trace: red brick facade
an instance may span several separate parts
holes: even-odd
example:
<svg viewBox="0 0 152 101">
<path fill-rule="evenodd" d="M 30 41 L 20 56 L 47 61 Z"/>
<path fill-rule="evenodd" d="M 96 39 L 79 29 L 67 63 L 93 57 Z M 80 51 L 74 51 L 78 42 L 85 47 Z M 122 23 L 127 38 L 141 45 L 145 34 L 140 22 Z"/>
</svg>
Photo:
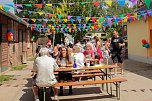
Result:
<svg viewBox="0 0 152 101">
<path fill-rule="evenodd" d="M 30 30 L 25 24 L 17 22 L 17 21 L 0 12 L 0 72 L 2 72 L 6 70 L 10 67 L 23 63 L 26 63 L 27 59 L 35 54 L 36 46 L 36 39 L 35 41 L 31 41 L 32 35 L 36 35 L 37 32 L 33 31 Z M 8 42 L 7 37 L 7 31 L 9 30 L 13 30 L 13 40 L 12 42 Z"/>
</svg>

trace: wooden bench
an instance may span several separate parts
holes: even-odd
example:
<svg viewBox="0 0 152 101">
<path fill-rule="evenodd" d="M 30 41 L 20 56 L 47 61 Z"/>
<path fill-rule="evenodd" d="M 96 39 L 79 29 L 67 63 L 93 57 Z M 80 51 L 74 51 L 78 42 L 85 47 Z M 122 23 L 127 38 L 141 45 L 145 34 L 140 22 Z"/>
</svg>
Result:
<svg viewBox="0 0 152 101">
<path fill-rule="evenodd" d="M 55 84 L 55 87 L 66 86 L 73 86 L 86 85 L 101 84 L 113 83 L 115 85 L 116 89 L 116 96 L 119 101 L 120 99 L 120 83 L 123 82 L 127 81 L 127 79 L 123 78 L 117 78 L 113 79 L 103 80 L 87 81 L 73 82 L 64 82 Z M 112 94 L 112 87 L 111 89 L 111 96 Z"/>
</svg>

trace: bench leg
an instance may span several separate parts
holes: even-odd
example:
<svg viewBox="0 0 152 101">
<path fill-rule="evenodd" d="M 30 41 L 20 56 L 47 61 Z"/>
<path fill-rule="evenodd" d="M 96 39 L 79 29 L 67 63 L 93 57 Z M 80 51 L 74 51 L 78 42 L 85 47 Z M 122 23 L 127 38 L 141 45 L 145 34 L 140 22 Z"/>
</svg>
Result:
<svg viewBox="0 0 152 101">
<path fill-rule="evenodd" d="M 116 94 L 117 100 L 120 100 L 120 82 L 116 82 Z"/>
<path fill-rule="evenodd" d="M 110 87 L 111 95 L 112 97 L 112 83 L 110 83 Z M 111 68 L 110 71 L 110 79 L 112 79 L 111 76 Z"/>
</svg>

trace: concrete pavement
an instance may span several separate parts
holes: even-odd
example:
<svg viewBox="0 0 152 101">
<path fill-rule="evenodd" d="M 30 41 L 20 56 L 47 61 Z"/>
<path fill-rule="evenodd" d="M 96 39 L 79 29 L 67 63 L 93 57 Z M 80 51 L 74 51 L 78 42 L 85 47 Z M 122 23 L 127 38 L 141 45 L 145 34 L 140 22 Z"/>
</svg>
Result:
<svg viewBox="0 0 152 101">
<path fill-rule="evenodd" d="M 123 82 L 121 85 L 121 100 L 119 101 L 152 101 L 152 65 L 138 62 L 130 60 L 125 60 L 125 71 L 124 75 L 119 75 L 121 74 L 117 75 L 121 77 L 125 77 L 129 80 L 127 82 Z M 20 71 L 10 71 L 5 74 L 10 75 L 14 75 L 14 79 L 4 83 L 1 87 L 0 85 L 0 101 L 34 101 L 34 99 L 31 87 L 32 83 L 31 74 L 30 70 L 32 67 L 32 62 L 28 62 L 28 68 Z M 83 86 L 73 87 L 73 95 L 69 96 L 67 96 L 68 92 L 68 90 L 69 89 L 65 88 L 64 95 L 59 97 L 60 101 L 117 101 L 115 97 L 112 97 L 112 98 L 104 91 L 100 90 L 101 86 L 99 85 L 90 85 L 86 86 L 87 85 Z"/>
</svg>

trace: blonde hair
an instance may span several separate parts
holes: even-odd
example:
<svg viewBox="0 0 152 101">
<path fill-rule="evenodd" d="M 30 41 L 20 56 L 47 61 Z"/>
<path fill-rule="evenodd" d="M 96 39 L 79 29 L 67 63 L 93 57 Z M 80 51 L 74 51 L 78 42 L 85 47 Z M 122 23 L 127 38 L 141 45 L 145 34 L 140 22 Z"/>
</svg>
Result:
<svg viewBox="0 0 152 101">
<path fill-rule="evenodd" d="M 75 45 L 73 48 L 73 53 L 77 53 L 81 52 L 81 51 L 80 47 L 79 47 Z"/>
</svg>

